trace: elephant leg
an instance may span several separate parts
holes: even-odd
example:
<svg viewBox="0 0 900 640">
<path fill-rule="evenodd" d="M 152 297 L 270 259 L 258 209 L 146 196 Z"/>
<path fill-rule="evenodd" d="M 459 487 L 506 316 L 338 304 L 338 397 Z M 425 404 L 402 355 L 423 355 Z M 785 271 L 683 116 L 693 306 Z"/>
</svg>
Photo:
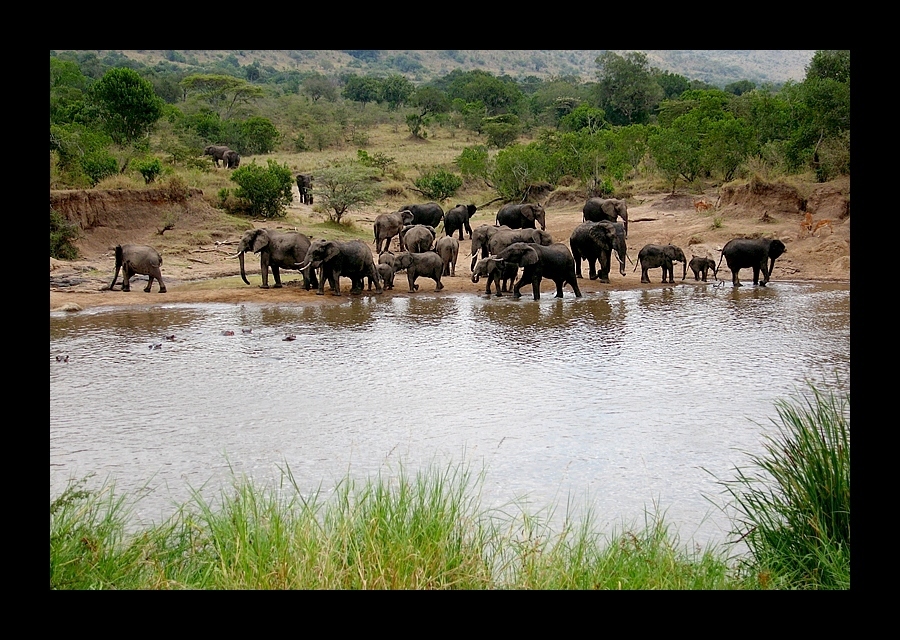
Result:
<svg viewBox="0 0 900 640">
<path fill-rule="evenodd" d="M 733 272 L 732 270 L 732 275 L 733 287 L 739 287 L 743 285 L 740 283 L 738 273 L 739 275 L 739 270 L 734 270 Z"/>
<path fill-rule="evenodd" d="M 282 286 L 280 276 L 280 268 L 273 264 L 271 268 L 274 281 L 274 288 L 281 288 Z"/>
<path fill-rule="evenodd" d="M 410 293 L 417 291 L 418 287 L 415 283 L 416 276 L 413 271 L 412 268 L 408 268 L 407 271 L 408 285 L 408 289 Z"/>
<path fill-rule="evenodd" d="M 444 288 L 444 286 L 441 281 L 441 276 L 439 275 L 436 279 L 435 277 L 436 285 L 436 291 L 439 291 Z"/>
<path fill-rule="evenodd" d="M 123 278 L 122 291 L 126 292 L 130 292 L 130 279 L 134 276 L 134 272 L 129 265 L 124 265 L 123 270 Z"/>
<path fill-rule="evenodd" d="M 575 294 L 576 298 L 583 297 L 579 287 L 576 278 L 569 276 L 568 281 L 572 288 Z"/>
<path fill-rule="evenodd" d="M 142 290 L 146 293 L 150 293 L 152 285 L 154 279 L 153 275 L 148 274 L 148 281 L 147 286 Z"/>
<path fill-rule="evenodd" d="M 333 269 L 331 277 L 332 295 L 337 296 L 341 296 L 340 285 L 340 271 Z"/>
<path fill-rule="evenodd" d="M 648 278 L 648 273 L 649 267 L 644 267 L 642 264 L 642 270 L 641 283 L 650 283 L 649 276 Z"/>
<path fill-rule="evenodd" d="M 556 293 L 555 298 L 564 298 L 563 286 L 565 282 L 561 279 L 555 281 L 556 289 Z"/>
<path fill-rule="evenodd" d="M 589 280 L 597 280 L 598 276 L 596 265 L 596 261 L 593 257 L 588 259 L 589 269 Z M 602 259 L 601 261 L 601 271 L 603 268 Z"/>
<path fill-rule="evenodd" d="M 759 282 L 759 274 L 760 270 L 758 265 L 756 265 L 752 267 L 753 271 L 753 284 L 758 286 Z"/>
<path fill-rule="evenodd" d="M 269 274 L 269 261 L 266 255 L 262 253 L 260 260 L 261 282 L 260 288 L 265 289 L 269 288 L 268 282 Z"/>
<path fill-rule="evenodd" d="M 543 277 L 539 275 L 535 275 L 532 279 L 533 297 L 534 300 L 540 300 L 540 284 Z"/>
</svg>

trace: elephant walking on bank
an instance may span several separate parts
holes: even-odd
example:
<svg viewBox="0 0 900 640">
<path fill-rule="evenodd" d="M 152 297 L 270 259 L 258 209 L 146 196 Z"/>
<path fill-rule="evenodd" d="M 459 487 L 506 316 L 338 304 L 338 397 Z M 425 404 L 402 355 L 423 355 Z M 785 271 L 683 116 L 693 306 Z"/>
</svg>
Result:
<svg viewBox="0 0 900 640">
<path fill-rule="evenodd" d="M 205 147 L 203 155 L 212 156 L 216 167 L 219 168 L 219 161 L 224 160 L 224 156 L 226 152 L 230 151 L 229 147 L 222 145 L 210 145 Z"/>
<path fill-rule="evenodd" d="M 395 256 L 394 267 L 396 271 L 406 270 L 410 293 L 418 291 L 419 287 L 415 280 L 420 276 L 433 279 L 436 283 L 436 292 L 444 288 L 441 280 L 444 264 L 440 256 L 432 250 L 420 253 L 402 252 Z"/>
<path fill-rule="evenodd" d="M 443 264 L 442 276 L 446 276 L 455 277 L 455 268 L 457 263 L 459 251 L 459 241 L 455 238 L 451 236 L 444 236 L 436 241 L 434 251 L 440 256 Z"/>
<path fill-rule="evenodd" d="M 115 272 L 108 289 L 112 291 L 121 269 L 123 278 L 122 285 L 122 292 L 130 292 L 130 280 L 135 274 L 148 275 L 148 284 L 143 290 L 149 294 L 154 278 L 159 282 L 159 293 L 165 293 L 167 289 L 161 275 L 162 257 L 155 248 L 146 245 L 127 244 L 115 246 Z"/>
<path fill-rule="evenodd" d="M 389 249 L 391 241 L 394 236 L 400 237 L 400 251 L 406 251 L 401 232 L 405 226 L 412 224 L 413 216 L 412 212 L 404 210 L 391 213 L 384 213 L 376 216 L 373 226 L 374 237 L 376 253 L 380 254 L 384 251 Z"/>
<path fill-rule="evenodd" d="M 313 197 L 311 192 L 313 175 L 311 174 L 298 174 L 296 177 L 296 181 L 300 198 L 301 204 L 313 205 Z"/>
<path fill-rule="evenodd" d="M 602 198 L 597 197 L 588 199 L 583 207 L 583 221 L 595 221 L 607 220 L 611 222 L 617 222 L 617 218 L 621 218 L 623 222 L 626 239 L 628 231 L 628 222 L 627 203 L 623 200 L 612 198 Z"/>
<path fill-rule="evenodd" d="M 556 285 L 556 298 L 563 298 L 563 284 L 570 284 L 577 298 L 582 296 L 575 274 L 575 261 L 570 249 L 564 244 L 558 243 L 547 246 L 531 243 L 518 242 L 511 245 L 490 259 L 505 262 L 511 262 L 523 268 L 523 275 L 513 288 L 513 296 L 521 297 L 520 289 L 523 285 L 531 282 L 534 300 L 540 300 L 540 284 L 543 277 L 551 278 Z"/>
<path fill-rule="evenodd" d="M 687 262 L 685 255 L 679 247 L 670 244 L 666 245 L 648 244 L 641 249 L 638 255 L 638 261 L 635 265 L 634 273 L 639 263 L 642 269 L 641 283 L 650 283 L 648 269 L 662 267 L 662 283 L 674 283 L 674 269 L 673 262 L 683 262 L 683 279 L 686 274 Z"/>
<path fill-rule="evenodd" d="M 443 210 L 439 204 L 435 202 L 431 202 L 423 204 L 409 204 L 401 207 L 399 211 L 408 210 L 413 214 L 413 220 L 411 224 L 418 225 L 424 225 L 436 228 L 444 218 L 444 214 Z"/>
<path fill-rule="evenodd" d="M 321 268 L 322 272 L 316 294 L 324 296 L 324 286 L 326 279 L 331 287 L 333 296 L 341 296 L 340 277 L 342 276 L 352 279 L 351 294 L 361 293 L 365 277 L 375 282 L 376 294 L 381 294 L 383 290 L 380 276 L 376 268 L 374 257 L 368 245 L 359 240 L 341 241 L 318 239 L 312 242 L 303 262 L 295 266 L 302 271 L 307 268 L 314 269 Z"/>
<path fill-rule="evenodd" d="M 692 255 L 692 258 L 688 265 L 697 281 L 701 280 L 701 273 L 702 275 L 702 281 L 707 282 L 708 271 L 712 270 L 715 280 L 717 280 L 717 272 L 718 268 L 714 260 L 709 258 Z"/>
<path fill-rule="evenodd" d="M 247 284 L 251 284 L 245 274 L 244 254 L 250 252 L 260 255 L 261 289 L 269 289 L 268 278 L 270 267 L 274 280 L 274 288 L 282 288 L 280 269 L 297 269 L 296 265 L 304 261 L 312 240 L 306 235 L 295 232 L 276 232 L 262 228 L 247 230 L 238 242 L 238 252 L 234 255 L 239 258 L 241 279 Z M 318 287 L 318 281 L 314 269 L 300 270 L 303 277 L 305 290 Z"/>
<path fill-rule="evenodd" d="M 722 249 L 720 260 L 716 267 L 720 267 L 722 259 L 724 258 L 732 275 L 733 287 L 742 287 L 738 275 L 741 268 L 753 268 L 753 285 L 766 286 L 774 267 L 775 260 L 786 252 L 786 248 L 783 242 L 777 239 L 761 239 L 737 238 L 729 241 Z M 764 279 L 759 283 L 759 275 L 761 271 Z"/>
<path fill-rule="evenodd" d="M 620 275 L 625 276 L 625 261 L 627 249 L 623 224 L 606 221 L 592 222 L 588 221 L 578 225 L 571 234 L 569 243 L 575 260 L 576 272 L 576 277 L 582 277 L 581 261 L 586 258 L 589 268 L 589 278 L 593 280 L 599 278 L 602 283 L 609 284 L 609 275 L 611 267 L 611 257 L 612 251 L 616 252 L 620 266 Z M 596 263 L 599 259 L 600 269 L 598 274 L 596 267 Z"/>
<path fill-rule="evenodd" d="M 453 236 L 458 230 L 459 234 L 459 241 L 464 241 L 463 228 L 468 234 L 471 240 L 473 232 L 470 223 L 470 218 L 477 211 L 477 207 L 473 203 L 468 205 L 457 205 L 445 213 L 444 218 L 444 231 L 447 236 Z"/>
<path fill-rule="evenodd" d="M 546 213 L 543 207 L 539 204 L 528 203 L 524 204 L 508 204 L 501 207 L 496 214 L 496 225 L 506 225 L 513 229 L 536 228 L 536 222 L 540 224 L 541 230 L 546 230 Z"/>
</svg>

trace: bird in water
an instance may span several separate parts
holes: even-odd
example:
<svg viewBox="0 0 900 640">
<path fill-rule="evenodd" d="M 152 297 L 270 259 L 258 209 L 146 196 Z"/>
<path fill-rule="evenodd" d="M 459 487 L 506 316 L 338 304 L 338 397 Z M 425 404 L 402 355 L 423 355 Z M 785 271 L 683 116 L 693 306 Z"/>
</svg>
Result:
<svg viewBox="0 0 900 640">
<path fill-rule="evenodd" d="M 152 350 L 161 349 L 162 345 L 161 343 L 157 343 L 149 345 L 149 349 Z"/>
</svg>

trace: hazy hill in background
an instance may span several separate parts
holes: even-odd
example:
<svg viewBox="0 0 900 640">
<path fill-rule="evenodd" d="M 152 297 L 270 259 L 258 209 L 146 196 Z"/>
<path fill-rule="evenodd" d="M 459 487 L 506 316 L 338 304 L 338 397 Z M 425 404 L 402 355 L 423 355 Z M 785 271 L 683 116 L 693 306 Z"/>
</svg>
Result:
<svg viewBox="0 0 900 640">
<path fill-rule="evenodd" d="M 399 72 L 414 82 L 424 82 L 458 69 L 465 71 L 479 69 L 498 75 L 507 74 L 515 78 L 577 75 L 584 81 L 593 81 L 596 77 L 596 59 L 605 50 L 114 50 L 118 54 L 151 65 L 163 59 L 186 68 L 208 66 L 223 62 L 239 66 L 251 65 L 255 62 L 279 70 L 318 71 L 330 76 L 346 72 L 362 75 Z M 720 87 L 739 80 L 750 80 L 758 86 L 769 84 L 777 87 L 789 80 L 802 81 L 814 50 L 644 50 L 652 67 Z M 104 58 L 112 50 L 95 50 L 98 57 Z M 614 50 L 621 55 L 629 50 Z"/>
</svg>

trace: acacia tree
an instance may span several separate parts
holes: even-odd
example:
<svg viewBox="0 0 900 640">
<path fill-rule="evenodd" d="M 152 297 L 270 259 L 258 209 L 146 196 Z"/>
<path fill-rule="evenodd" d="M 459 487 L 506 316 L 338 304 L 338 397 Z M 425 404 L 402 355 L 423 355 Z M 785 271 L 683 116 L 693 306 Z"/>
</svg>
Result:
<svg viewBox="0 0 900 640">
<path fill-rule="evenodd" d="M 240 106 L 246 105 L 263 96 L 264 92 L 261 87 L 255 86 L 245 80 L 231 76 L 207 74 L 194 74 L 183 79 L 180 83 L 187 93 L 193 93 L 200 99 L 204 101 L 224 120 L 229 119 Z"/>
<path fill-rule="evenodd" d="M 314 172 L 315 178 L 313 192 L 317 202 L 334 213 L 329 213 L 329 219 L 340 224 L 343 215 L 349 210 L 374 203 L 375 199 L 375 192 L 372 181 L 375 175 L 374 169 L 363 166 L 357 162 L 347 162 L 319 169 Z"/>
</svg>

